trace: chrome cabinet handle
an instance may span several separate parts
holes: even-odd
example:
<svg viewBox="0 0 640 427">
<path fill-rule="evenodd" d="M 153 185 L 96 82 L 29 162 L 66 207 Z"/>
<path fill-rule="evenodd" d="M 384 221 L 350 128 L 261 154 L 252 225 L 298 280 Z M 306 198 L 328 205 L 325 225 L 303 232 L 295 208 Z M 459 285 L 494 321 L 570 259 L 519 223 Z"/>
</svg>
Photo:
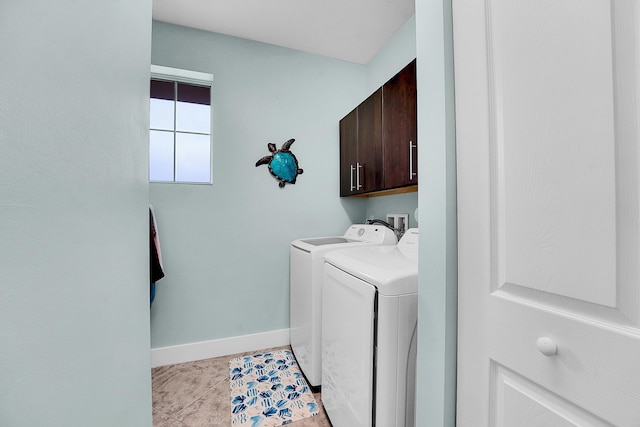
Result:
<svg viewBox="0 0 640 427">
<path fill-rule="evenodd" d="M 353 176 L 355 168 L 354 167 L 352 163 L 350 166 L 350 191 L 354 191 L 355 188 L 353 182 Z"/>
<path fill-rule="evenodd" d="M 418 147 L 415 143 L 414 145 L 412 141 L 409 141 L 409 167 L 410 165 L 409 172 L 409 180 L 413 180 L 413 178 L 417 176 L 417 172 L 413 172 L 413 149 Z"/>
<path fill-rule="evenodd" d="M 358 162 L 357 163 L 357 167 L 356 184 L 356 189 L 359 190 L 364 187 L 360 183 L 360 169 L 364 167 Z"/>
</svg>

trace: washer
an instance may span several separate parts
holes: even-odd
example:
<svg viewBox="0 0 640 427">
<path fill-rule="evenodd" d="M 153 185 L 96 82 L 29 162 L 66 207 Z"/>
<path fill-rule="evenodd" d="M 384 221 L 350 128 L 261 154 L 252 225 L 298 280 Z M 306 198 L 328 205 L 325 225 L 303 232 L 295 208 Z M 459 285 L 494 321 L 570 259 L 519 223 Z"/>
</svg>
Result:
<svg viewBox="0 0 640 427">
<path fill-rule="evenodd" d="M 323 283 L 322 328 L 322 399 L 325 408 L 333 427 L 413 427 L 415 423 L 415 390 L 417 335 L 418 228 L 407 230 L 397 246 L 375 246 L 334 251 L 326 254 Z"/>
<path fill-rule="evenodd" d="M 360 224 L 353 224 L 346 231 L 343 236 L 321 237 L 295 240 L 291 244 L 290 267 L 290 336 L 291 346 L 299 366 L 313 388 L 321 385 L 321 295 L 324 255 L 330 251 L 345 248 L 351 248 L 375 245 L 394 245 L 398 242 L 393 231 L 386 227 L 378 225 Z"/>
</svg>

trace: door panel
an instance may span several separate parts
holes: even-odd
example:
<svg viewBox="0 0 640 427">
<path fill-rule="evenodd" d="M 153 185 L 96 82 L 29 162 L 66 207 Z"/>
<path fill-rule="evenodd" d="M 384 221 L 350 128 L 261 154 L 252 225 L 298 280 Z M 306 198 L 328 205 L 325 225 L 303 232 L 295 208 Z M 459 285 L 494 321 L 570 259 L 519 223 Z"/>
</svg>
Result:
<svg viewBox="0 0 640 427">
<path fill-rule="evenodd" d="M 637 115 L 629 116 L 629 109 L 636 112 L 636 106 L 629 102 L 637 90 L 637 81 L 626 76 L 631 87 L 615 88 L 613 70 L 628 74 L 628 68 L 638 71 L 636 65 L 629 67 L 613 56 L 618 47 L 637 46 L 632 33 L 619 32 L 622 39 L 612 45 L 612 4 L 606 1 L 564 2 L 562 8 L 553 2 L 491 0 L 489 11 L 491 25 L 488 51 L 489 79 L 494 92 L 489 94 L 489 111 L 491 155 L 491 178 L 495 186 L 492 202 L 493 221 L 494 283 L 496 287 L 511 285 L 502 290 L 565 308 L 572 308 L 614 321 L 639 325 L 638 289 L 634 289 L 640 277 L 637 266 L 639 225 L 637 219 L 638 180 L 634 173 L 637 168 Z M 630 2 L 621 2 L 617 15 L 634 12 Z M 581 300 L 580 309 L 574 304 Z"/>
<path fill-rule="evenodd" d="M 491 141 L 495 144 L 492 175 L 497 187 L 494 210 L 500 215 L 497 242 L 504 241 L 504 247 L 498 247 L 500 283 L 510 283 L 607 306 L 615 306 L 616 289 L 613 284 L 604 288 L 599 286 L 615 275 L 615 152 L 610 4 L 606 1 L 593 1 L 586 8 L 581 0 L 562 1 L 489 0 L 490 42 L 488 51 L 493 97 L 489 112 L 495 131 Z"/>
<path fill-rule="evenodd" d="M 496 420 L 495 427 L 509 427 L 522 425 L 544 427 L 582 427 L 586 426 L 603 427 L 611 425 L 602 420 L 594 417 L 580 408 L 548 390 L 542 388 L 523 377 L 497 364 L 493 364 L 491 368 L 492 374 L 492 389 L 494 393 L 492 401 L 493 412 L 501 415 Z"/>
<path fill-rule="evenodd" d="M 640 17 L 638 1 L 518 0 L 453 0 L 454 25 L 458 180 L 459 290 L 458 426 L 606 425 L 640 426 L 640 247 L 638 122 Z M 541 337 L 548 337 L 558 346 L 556 355 L 544 356 L 535 343 Z"/>
</svg>

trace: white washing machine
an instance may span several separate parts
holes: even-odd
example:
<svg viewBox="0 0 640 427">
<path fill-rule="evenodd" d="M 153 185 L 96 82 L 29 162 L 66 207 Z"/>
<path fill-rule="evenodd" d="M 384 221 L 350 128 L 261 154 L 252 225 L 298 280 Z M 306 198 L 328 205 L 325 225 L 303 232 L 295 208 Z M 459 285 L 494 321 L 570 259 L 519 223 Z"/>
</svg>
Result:
<svg viewBox="0 0 640 427">
<path fill-rule="evenodd" d="M 298 364 L 311 386 L 319 386 L 321 382 L 321 293 L 324 257 L 327 252 L 339 249 L 375 245 L 394 245 L 398 242 L 393 231 L 381 225 L 355 224 L 350 226 L 342 236 L 311 238 L 295 240 L 291 244 L 290 269 L 290 339 L 292 348 Z"/>
<path fill-rule="evenodd" d="M 334 251 L 326 254 L 323 284 L 322 329 L 322 401 L 333 427 L 413 427 L 415 423 L 415 390 L 417 334 L 418 243 L 419 231 L 415 228 L 407 231 L 396 246 L 375 246 Z"/>
</svg>

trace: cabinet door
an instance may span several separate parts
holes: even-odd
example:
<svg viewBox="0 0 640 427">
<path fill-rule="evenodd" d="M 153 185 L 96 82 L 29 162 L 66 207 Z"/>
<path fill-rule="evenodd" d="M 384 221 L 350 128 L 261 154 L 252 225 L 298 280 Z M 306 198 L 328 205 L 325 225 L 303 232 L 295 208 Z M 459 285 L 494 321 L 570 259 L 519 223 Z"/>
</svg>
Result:
<svg viewBox="0 0 640 427">
<path fill-rule="evenodd" d="M 339 125 L 340 129 L 340 196 L 347 196 L 355 193 L 356 187 L 357 148 L 358 142 L 358 109 L 356 108 L 341 120 Z"/>
<path fill-rule="evenodd" d="M 415 59 L 383 86 L 383 118 L 384 172 L 384 184 L 387 189 L 417 184 L 418 180 L 417 171 L 417 113 L 416 90 L 416 64 Z"/>
<path fill-rule="evenodd" d="M 384 189 L 382 138 L 382 88 L 380 88 L 358 106 L 358 153 L 357 178 L 361 187 L 357 193 L 364 193 Z"/>
</svg>

